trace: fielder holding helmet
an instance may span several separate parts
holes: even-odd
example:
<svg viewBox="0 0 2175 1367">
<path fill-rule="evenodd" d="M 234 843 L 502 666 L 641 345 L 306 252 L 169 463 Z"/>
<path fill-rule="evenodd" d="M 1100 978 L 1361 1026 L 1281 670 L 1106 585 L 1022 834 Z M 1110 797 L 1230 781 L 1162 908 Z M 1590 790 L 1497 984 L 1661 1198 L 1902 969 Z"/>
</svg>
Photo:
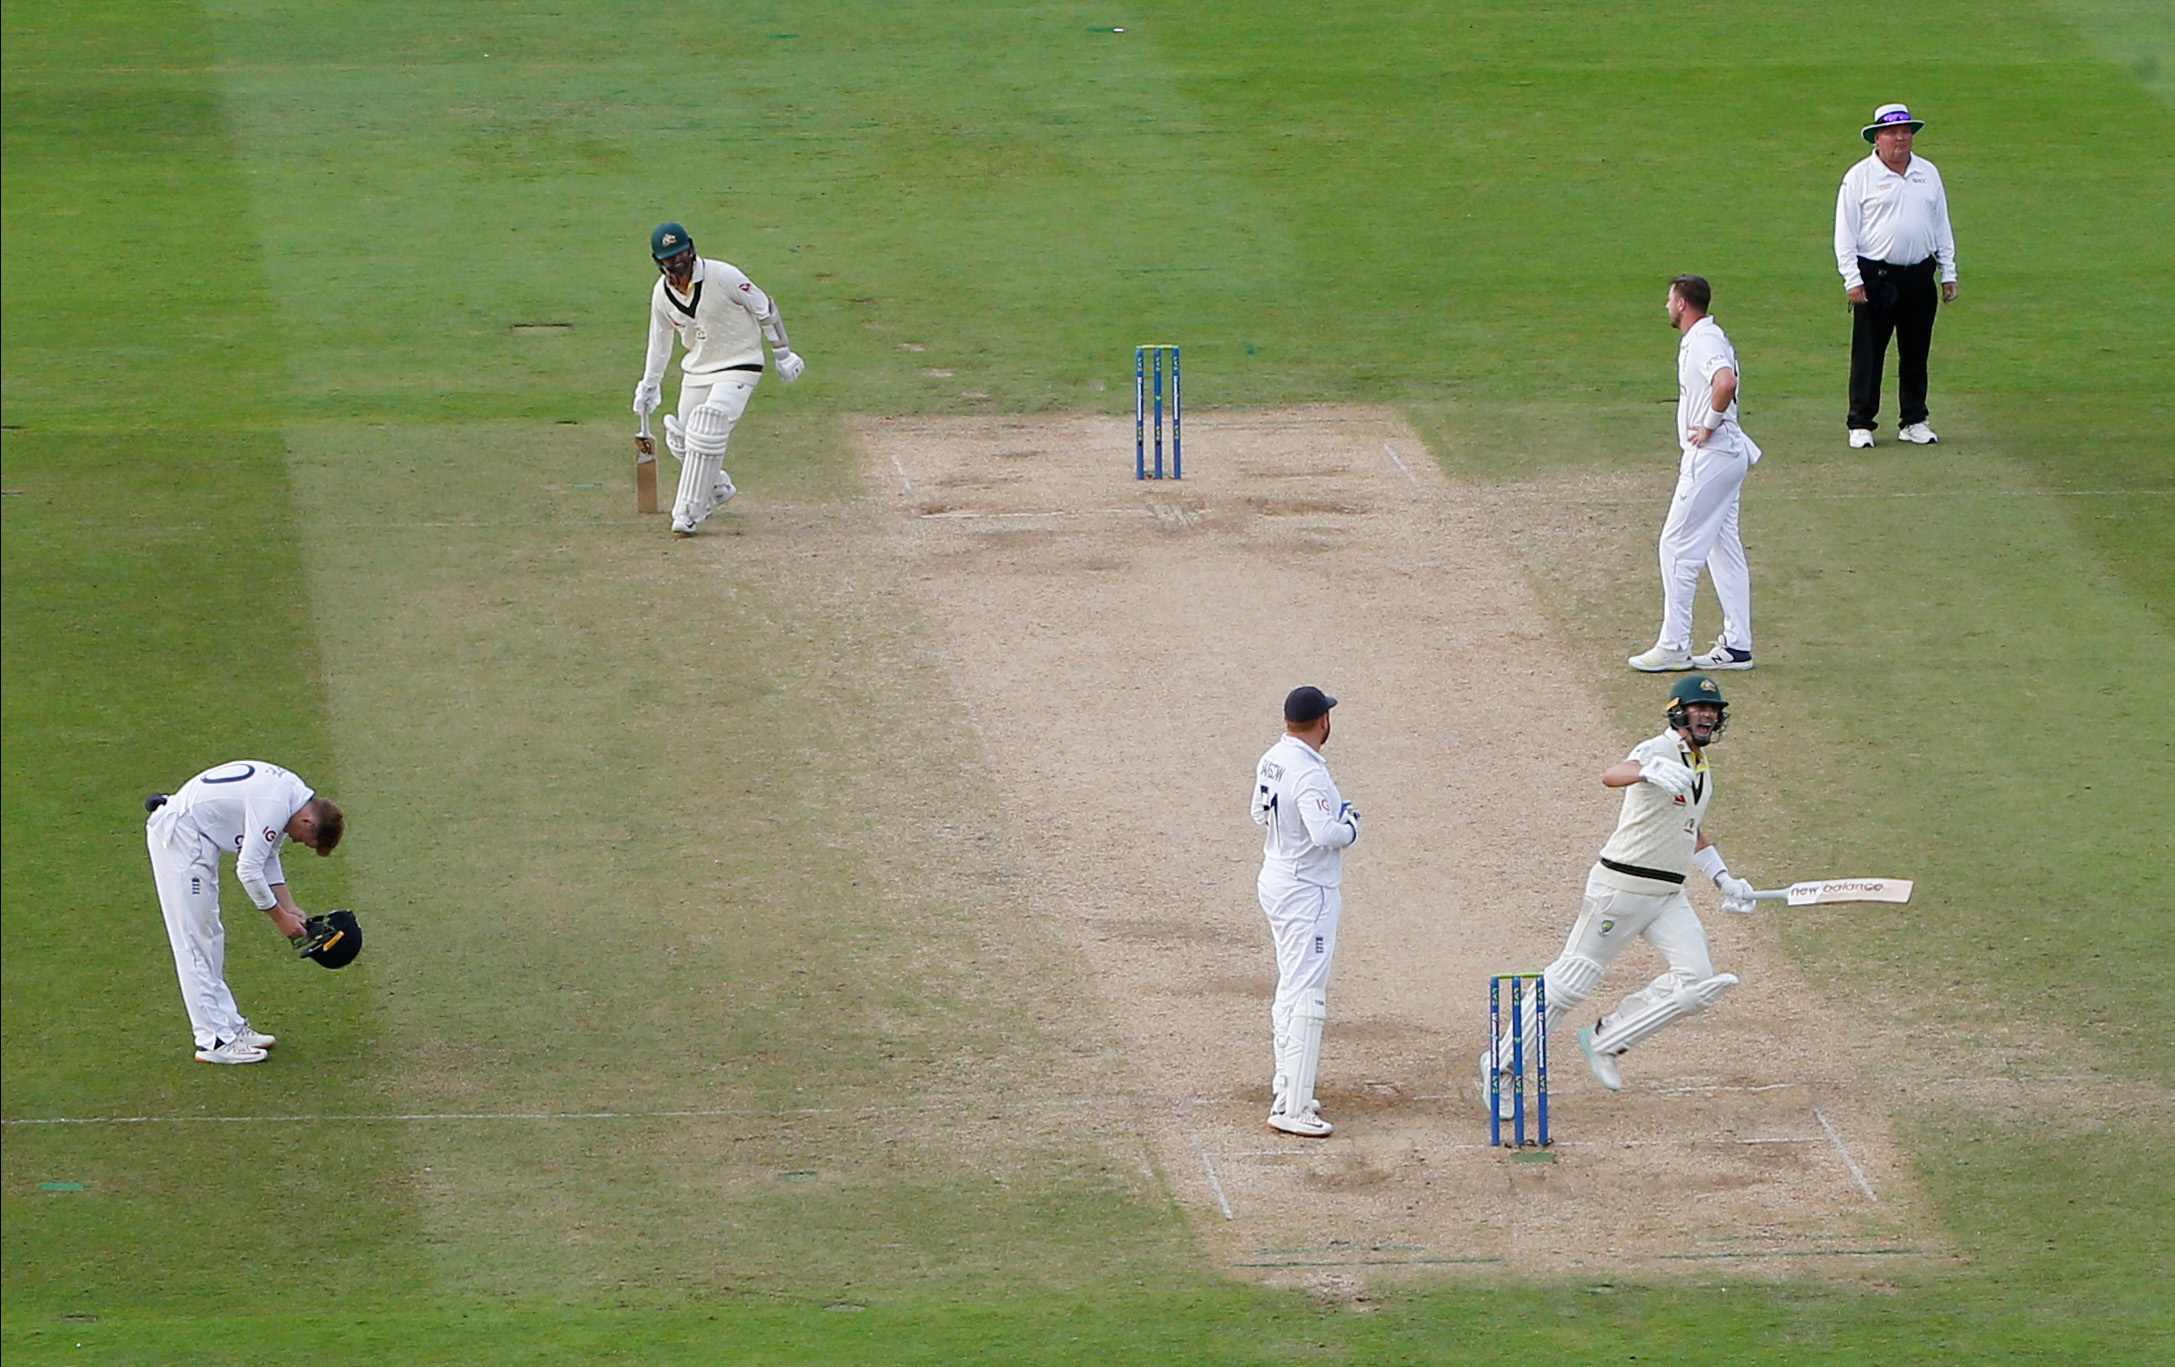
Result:
<svg viewBox="0 0 2175 1367">
<path fill-rule="evenodd" d="M 791 350 L 776 303 L 739 270 L 726 262 L 698 257 L 686 228 L 670 221 L 653 230 L 650 249 L 661 276 L 653 285 L 645 369 L 634 395 L 633 411 L 644 419 L 661 404 L 663 379 L 676 333 L 685 348 L 678 414 L 665 419 L 667 448 L 683 465 L 671 519 L 673 534 L 688 537 L 737 490 L 722 464 L 730 437 L 764 371 L 763 340 L 768 339 L 778 376 L 788 384 L 800 378 L 804 361 Z"/>
<path fill-rule="evenodd" d="M 1618 1056 L 1669 1024 L 1707 1008 L 1739 981 L 1733 974 L 1715 974 L 1704 929 L 1684 892 L 1685 877 L 1696 867 L 1724 893 L 1723 911 L 1750 913 L 1752 884 L 1729 873 L 1719 851 L 1700 829 L 1715 790 L 1706 752 L 1726 728 L 1727 703 L 1714 679 L 1691 673 L 1669 691 L 1668 729 L 1640 744 L 1600 776 L 1604 787 L 1624 790 L 1618 825 L 1588 876 L 1582 908 L 1559 958 L 1544 971 L 1549 1028 L 1577 1012 L 1597 987 L 1609 962 L 1632 939 L 1643 938 L 1667 958 L 1667 970 L 1577 1036 L 1595 1076 L 1609 1091 L 1622 1089 Z M 1490 1052 L 1481 1055 L 1481 1094 L 1485 1105 L 1492 1070 L 1510 1065 Z M 1497 1105 L 1509 1105 L 1512 1091 L 1504 1087 Z"/>
<path fill-rule="evenodd" d="M 278 851 L 289 838 L 325 856 L 333 852 L 345 832 L 344 816 L 334 803 L 315 794 L 297 775 L 272 763 L 245 760 L 219 765 L 195 776 L 169 796 L 155 793 L 145 800 L 149 856 L 200 1063 L 249 1064 L 264 1061 L 276 1037 L 252 1029 L 224 980 L 224 929 L 219 910 L 219 865 L 222 854 L 235 855 L 237 878 L 249 898 L 305 954 L 332 968 L 350 961 L 360 946 L 360 932 L 347 912 L 339 932 L 329 931 L 326 918 L 305 918 L 289 893 Z"/>
</svg>

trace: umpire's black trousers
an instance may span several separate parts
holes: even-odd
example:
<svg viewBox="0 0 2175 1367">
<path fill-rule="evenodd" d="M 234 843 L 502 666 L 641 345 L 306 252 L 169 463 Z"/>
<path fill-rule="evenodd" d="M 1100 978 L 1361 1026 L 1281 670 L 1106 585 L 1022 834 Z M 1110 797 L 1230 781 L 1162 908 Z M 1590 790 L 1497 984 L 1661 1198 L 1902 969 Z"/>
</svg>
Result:
<svg viewBox="0 0 2175 1367">
<path fill-rule="evenodd" d="M 1927 420 L 1928 354 L 1939 300 L 1934 257 L 1912 265 L 1896 265 L 1860 257 L 1859 264 L 1867 301 L 1853 306 L 1853 328 L 1847 426 L 1852 429 L 1875 430 L 1882 382 L 1890 336 L 1894 336 L 1898 352 L 1899 428 Z"/>
</svg>

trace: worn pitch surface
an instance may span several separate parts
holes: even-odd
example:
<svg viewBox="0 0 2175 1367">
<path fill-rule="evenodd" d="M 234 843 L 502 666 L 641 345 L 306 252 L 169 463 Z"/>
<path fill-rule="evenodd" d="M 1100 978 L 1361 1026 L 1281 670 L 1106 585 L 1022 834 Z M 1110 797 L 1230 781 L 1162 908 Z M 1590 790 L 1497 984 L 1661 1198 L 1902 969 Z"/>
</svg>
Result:
<svg viewBox="0 0 2175 1367">
<path fill-rule="evenodd" d="M 1450 484 L 1410 429 L 1381 410 L 1308 408 L 1193 418 L 1185 482 L 1135 482 L 1126 424 L 1109 418 L 868 420 L 856 425 L 875 482 L 888 485 L 900 572 L 916 582 L 1027 846 L 1037 909 L 1062 925 L 1119 1033 L 1130 1071 L 1081 1103 L 1128 1110 L 1153 1135 L 1166 1173 L 1220 1260 L 1272 1280 L 1399 1276 L 1439 1269 L 1847 1276 L 1942 1250 L 1865 1080 L 1877 1066 L 1782 958 L 1764 921 L 1719 916 L 1701 893 L 1717 962 L 1745 986 L 1628 1057 L 1623 1094 L 1600 1090 L 1566 1031 L 1552 1061 L 1554 1161 L 1522 1162 L 1489 1147 L 1476 1085 L 1489 972 L 1542 967 L 1558 949 L 1617 803 L 1594 777 L 1640 737 L 1614 734 L 1548 631 L 1478 492 Z M 1293 1140 L 1266 1129 L 1271 952 L 1252 888 L 1259 848 L 1245 809 L 1254 759 L 1278 735 L 1281 694 L 1307 681 L 1342 699 L 1327 758 L 1366 826 L 1347 864 L 1346 912 L 1318 1093 L 1338 1130 L 1329 1141 Z M 1597 1008 L 1659 971 L 1660 958 L 1640 945 L 1611 968 Z M 1731 802 L 1728 748 L 1719 752 L 1719 815 Z"/>
</svg>

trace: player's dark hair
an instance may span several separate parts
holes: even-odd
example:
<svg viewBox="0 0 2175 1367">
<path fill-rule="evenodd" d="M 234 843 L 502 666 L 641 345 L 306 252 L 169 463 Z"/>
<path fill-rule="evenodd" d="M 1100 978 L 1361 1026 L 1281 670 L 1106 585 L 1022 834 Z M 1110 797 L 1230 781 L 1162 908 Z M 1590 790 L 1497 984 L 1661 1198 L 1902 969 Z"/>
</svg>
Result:
<svg viewBox="0 0 2175 1367">
<path fill-rule="evenodd" d="M 310 807 L 317 819 L 317 838 L 314 849 L 320 856 L 329 855 L 337 846 L 344 835 L 345 823 L 344 815 L 338 807 L 328 799 L 313 798 Z"/>
<path fill-rule="evenodd" d="M 1670 287 L 1684 303 L 1704 314 L 1711 311 L 1712 288 L 1705 278 L 1695 274 L 1681 274 L 1670 281 Z"/>
</svg>

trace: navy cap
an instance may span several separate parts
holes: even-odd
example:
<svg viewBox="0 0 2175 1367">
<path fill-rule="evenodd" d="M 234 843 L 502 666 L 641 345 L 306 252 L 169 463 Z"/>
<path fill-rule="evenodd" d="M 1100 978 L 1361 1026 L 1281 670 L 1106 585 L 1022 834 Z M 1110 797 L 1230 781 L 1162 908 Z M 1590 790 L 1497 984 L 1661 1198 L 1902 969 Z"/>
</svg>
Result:
<svg viewBox="0 0 2175 1367">
<path fill-rule="evenodd" d="M 1310 724 L 1320 719 L 1338 704 L 1337 699 L 1312 686 L 1302 686 L 1291 691 L 1284 702 L 1284 717 L 1287 723 L 1302 725 Z"/>
</svg>

